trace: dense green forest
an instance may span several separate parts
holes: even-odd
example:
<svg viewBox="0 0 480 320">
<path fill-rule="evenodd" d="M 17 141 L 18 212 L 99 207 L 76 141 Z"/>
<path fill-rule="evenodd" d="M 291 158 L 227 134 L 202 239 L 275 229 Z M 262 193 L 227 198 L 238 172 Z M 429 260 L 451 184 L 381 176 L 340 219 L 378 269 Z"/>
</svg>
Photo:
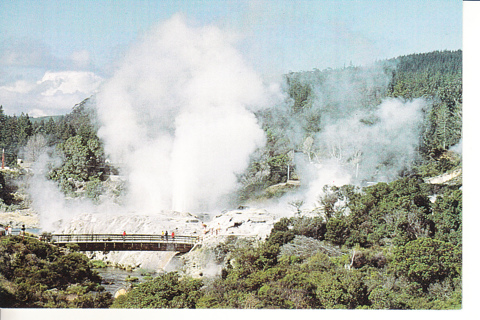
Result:
<svg viewBox="0 0 480 320">
<path fill-rule="evenodd" d="M 192 279 L 179 273 L 168 273 L 139 285 L 113 302 L 113 308 L 272 308 L 459 309 L 462 303 L 462 186 L 461 177 L 448 184 L 428 184 L 425 179 L 461 168 L 461 156 L 449 151 L 462 141 L 462 51 L 438 51 L 423 54 L 414 54 L 377 62 L 373 66 L 318 70 L 285 74 L 284 90 L 289 96 L 283 105 L 257 111 L 256 115 L 266 134 L 267 144 L 253 155 L 247 172 L 238 179 L 242 181 L 239 201 L 261 196 L 267 187 L 287 180 L 292 151 L 301 151 L 310 158 L 325 158 L 327 146 L 322 138 L 329 125 L 338 123 L 354 114 L 362 114 L 355 120 L 367 129 L 378 122 L 374 112 L 383 101 L 394 99 L 406 102 L 421 98 L 425 106 L 422 110 L 414 158 L 397 172 L 397 179 L 372 185 L 325 186 L 319 202 L 323 210 L 315 217 L 303 216 L 300 208 L 294 217 L 278 221 L 265 241 L 232 239 L 211 249 L 218 263 L 223 265 L 221 276 L 213 278 Z M 60 156 L 64 162 L 50 167 L 47 177 L 56 181 L 66 194 L 75 194 L 75 180 L 87 184 L 88 195 L 95 200 L 102 191 L 102 182 L 114 168 L 107 167 L 101 141 L 96 134 L 95 112 L 88 106 L 94 101 L 92 97 L 75 106 L 69 115 L 33 122 L 27 115 L 7 116 L 0 107 L 0 148 L 6 148 L 8 165 L 15 167 L 18 155 L 27 161 L 34 161 L 42 149 Z M 73 283 L 82 283 L 87 296 L 94 286 L 86 283 L 86 278 L 70 279 L 66 283 L 44 282 L 39 279 L 50 279 L 54 264 L 60 259 L 60 252 L 47 259 L 23 243 L 4 240 L 0 244 L 11 249 L 1 251 L 2 261 L 20 258 L 14 255 L 11 248 L 17 246 L 34 274 L 45 272 L 46 277 L 12 279 L 12 274 L 25 272 L 19 263 L 10 263 L 1 271 L 0 293 L 11 306 L 54 306 L 54 302 L 43 302 L 42 297 L 56 287 L 64 295 Z M 0 196 L 8 205 L 9 193 L 8 182 L 0 173 Z M 35 284 L 36 288 L 22 294 L 23 283 Z M 71 306 L 60 298 L 57 306 Z M 67 257 L 82 259 L 76 252 Z M 378 166 L 389 166 L 388 160 Z M 36 244 L 47 250 L 46 244 Z M 98 306 L 109 306 L 110 301 Z"/>
<path fill-rule="evenodd" d="M 112 296 L 100 285 L 101 279 L 96 272 L 92 270 L 92 265 L 88 258 L 83 254 L 75 252 L 75 247 L 65 251 L 56 246 L 29 237 L 13 236 L 1 238 L 0 245 L 0 307 L 41 308 L 102 308 L 107 307 L 111 304 Z"/>
<path fill-rule="evenodd" d="M 96 200 L 101 192 L 100 182 L 105 180 L 106 176 L 112 169 L 106 164 L 102 144 L 96 133 L 97 129 L 95 125 L 95 111 L 87 105 L 91 98 L 88 98 L 73 107 L 72 112 L 64 116 L 48 117 L 48 120 L 32 121 L 29 116 L 22 113 L 19 117 L 5 115 L 0 105 L 0 122 L 2 123 L 0 135 L 0 148 L 4 148 L 6 165 L 15 168 L 20 167 L 16 160 L 21 158 L 24 163 L 31 165 L 36 162 L 44 162 L 43 165 L 49 169 L 47 177 L 58 183 L 60 188 L 68 195 L 75 195 L 76 186 L 75 182 L 82 182 L 86 187 L 88 196 Z M 3 201 L 8 205 L 13 203 L 8 194 L 4 194 Z M 4 189 L 14 192 L 16 188 L 6 185 Z M 61 159 L 61 164 L 51 163 L 51 159 Z M 45 154 L 49 156 L 44 160 L 39 158 Z M 0 177 L 3 181 L 7 177 Z"/>
</svg>

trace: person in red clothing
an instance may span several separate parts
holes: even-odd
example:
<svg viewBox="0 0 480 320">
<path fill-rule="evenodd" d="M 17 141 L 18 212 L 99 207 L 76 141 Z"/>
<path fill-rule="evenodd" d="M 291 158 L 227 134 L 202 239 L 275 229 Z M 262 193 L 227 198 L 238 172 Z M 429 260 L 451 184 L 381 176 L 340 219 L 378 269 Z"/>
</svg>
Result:
<svg viewBox="0 0 480 320">
<path fill-rule="evenodd" d="M 125 242 L 126 232 L 126 231 L 123 231 L 123 239 Z"/>
<path fill-rule="evenodd" d="M 174 239 L 175 233 L 173 231 L 171 235 L 172 239 L 173 241 Z"/>
</svg>

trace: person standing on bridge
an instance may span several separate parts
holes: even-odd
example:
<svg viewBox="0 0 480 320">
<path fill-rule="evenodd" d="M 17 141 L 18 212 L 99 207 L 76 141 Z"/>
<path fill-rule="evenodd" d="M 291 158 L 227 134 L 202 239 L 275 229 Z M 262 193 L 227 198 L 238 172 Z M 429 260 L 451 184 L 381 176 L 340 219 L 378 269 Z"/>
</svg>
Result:
<svg viewBox="0 0 480 320">
<path fill-rule="evenodd" d="M 126 231 L 123 231 L 123 239 L 125 242 L 126 232 Z"/>
<path fill-rule="evenodd" d="M 172 242 L 174 240 L 175 234 L 172 230 L 171 238 L 172 236 Z"/>
<path fill-rule="evenodd" d="M 168 241 L 168 231 L 165 231 L 165 240 Z"/>
</svg>

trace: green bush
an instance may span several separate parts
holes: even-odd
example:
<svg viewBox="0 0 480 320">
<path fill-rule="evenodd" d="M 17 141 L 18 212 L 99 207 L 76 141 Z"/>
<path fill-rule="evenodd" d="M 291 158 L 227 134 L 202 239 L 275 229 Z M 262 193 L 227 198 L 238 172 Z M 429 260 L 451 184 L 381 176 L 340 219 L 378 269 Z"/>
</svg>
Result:
<svg viewBox="0 0 480 320">
<path fill-rule="evenodd" d="M 195 308 L 197 300 L 202 296 L 200 289 L 202 285 L 202 281 L 197 279 L 187 278 L 180 278 L 176 272 L 163 274 L 152 280 L 140 284 L 132 290 L 125 294 L 122 299 L 116 299 L 111 308 Z"/>
<path fill-rule="evenodd" d="M 446 190 L 443 195 L 438 197 L 432 206 L 433 214 L 433 219 L 436 231 L 435 236 L 436 239 L 448 242 L 457 245 L 462 243 L 462 190 L 458 189 L 454 190 Z"/>
<path fill-rule="evenodd" d="M 138 282 L 139 280 L 139 278 L 137 277 L 131 277 L 128 275 L 125 279 L 125 281 L 130 282 Z"/>
<path fill-rule="evenodd" d="M 394 249 L 394 258 L 393 265 L 398 274 L 406 277 L 409 281 L 418 283 L 426 293 L 430 285 L 448 278 L 452 279 L 461 276 L 461 253 L 460 248 L 450 243 L 429 238 L 421 238 L 410 242 L 404 246 L 400 246 Z"/>
<path fill-rule="evenodd" d="M 51 244 L 31 238 L 13 236 L 0 239 L 0 273 L 4 280 L 9 286 L 9 290 L 0 292 L 6 299 L 0 299 L 0 307 L 66 307 L 70 306 L 81 307 L 66 300 L 66 295 L 73 292 L 80 300 L 91 301 L 82 305 L 90 307 L 107 307 L 111 302 L 111 295 L 103 292 L 100 296 L 92 291 L 101 292 L 99 284 L 101 280 L 97 273 L 91 270 L 91 263 L 86 256 L 77 252 L 66 253 L 61 249 Z"/>
<path fill-rule="evenodd" d="M 100 260 L 91 260 L 90 263 L 92 268 L 106 268 L 107 266 L 107 265 L 104 261 Z"/>
</svg>

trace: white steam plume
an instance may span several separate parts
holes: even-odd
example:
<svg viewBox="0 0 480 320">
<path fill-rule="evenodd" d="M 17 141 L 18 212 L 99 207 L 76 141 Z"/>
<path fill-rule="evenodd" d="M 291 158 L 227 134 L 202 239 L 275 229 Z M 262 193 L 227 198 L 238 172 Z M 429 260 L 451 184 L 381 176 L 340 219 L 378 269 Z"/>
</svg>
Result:
<svg viewBox="0 0 480 320">
<path fill-rule="evenodd" d="M 234 38 L 214 27 L 189 27 L 181 15 L 176 15 L 144 36 L 126 55 L 119 68 L 98 94 L 97 105 L 101 126 L 98 135 L 104 140 L 106 151 L 114 162 L 121 164 L 128 179 L 131 204 L 138 210 L 153 212 L 162 210 L 193 211 L 212 209 L 227 194 L 236 188 L 236 176 L 248 167 L 249 155 L 257 148 L 264 144 L 264 135 L 250 109 L 263 107 L 268 101 L 270 94 L 259 77 L 244 61 L 233 45 Z"/>
<path fill-rule="evenodd" d="M 344 164 L 355 165 L 355 170 L 355 176 L 360 180 L 365 179 L 390 180 L 396 177 L 401 170 L 406 168 L 415 158 L 418 149 L 421 125 L 423 121 L 422 109 L 427 105 L 423 99 L 417 99 L 410 102 L 404 102 L 398 99 L 387 99 L 382 102 L 373 113 L 362 112 L 358 111 L 349 117 L 328 125 L 317 137 L 329 156 Z M 359 169 L 356 167 L 357 162 Z"/>
<path fill-rule="evenodd" d="M 72 199 L 68 200 L 58 187 L 57 183 L 46 178 L 45 174 L 51 166 L 58 166 L 62 161 L 60 157 L 56 156 L 54 150 L 45 147 L 35 158 L 32 169 L 33 176 L 29 179 L 28 188 L 32 203 L 32 208 L 38 213 L 39 223 L 42 231 L 53 232 L 57 232 L 61 229 L 63 224 L 69 221 L 77 214 L 94 211 L 94 205 L 87 199 Z"/>
<path fill-rule="evenodd" d="M 368 181 L 375 182 L 381 181 L 389 182 L 397 178 L 401 171 L 409 168 L 418 154 L 421 125 L 424 119 L 422 110 L 426 107 L 426 100 L 418 99 L 408 102 L 404 102 L 398 99 L 387 99 L 382 102 L 373 113 L 356 111 L 357 112 L 328 125 L 316 138 L 323 154 L 314 174 L 309 173 L 315 177 L 309 184 L 309 190 L 306 195 L 306 201 L 309 205 L 316 201 L 324 185 L 334 185 L 339 186 L 347 184 L 361 185 Z M 371 122 L 364 121 L 371 118 Z"/>
</svg>

